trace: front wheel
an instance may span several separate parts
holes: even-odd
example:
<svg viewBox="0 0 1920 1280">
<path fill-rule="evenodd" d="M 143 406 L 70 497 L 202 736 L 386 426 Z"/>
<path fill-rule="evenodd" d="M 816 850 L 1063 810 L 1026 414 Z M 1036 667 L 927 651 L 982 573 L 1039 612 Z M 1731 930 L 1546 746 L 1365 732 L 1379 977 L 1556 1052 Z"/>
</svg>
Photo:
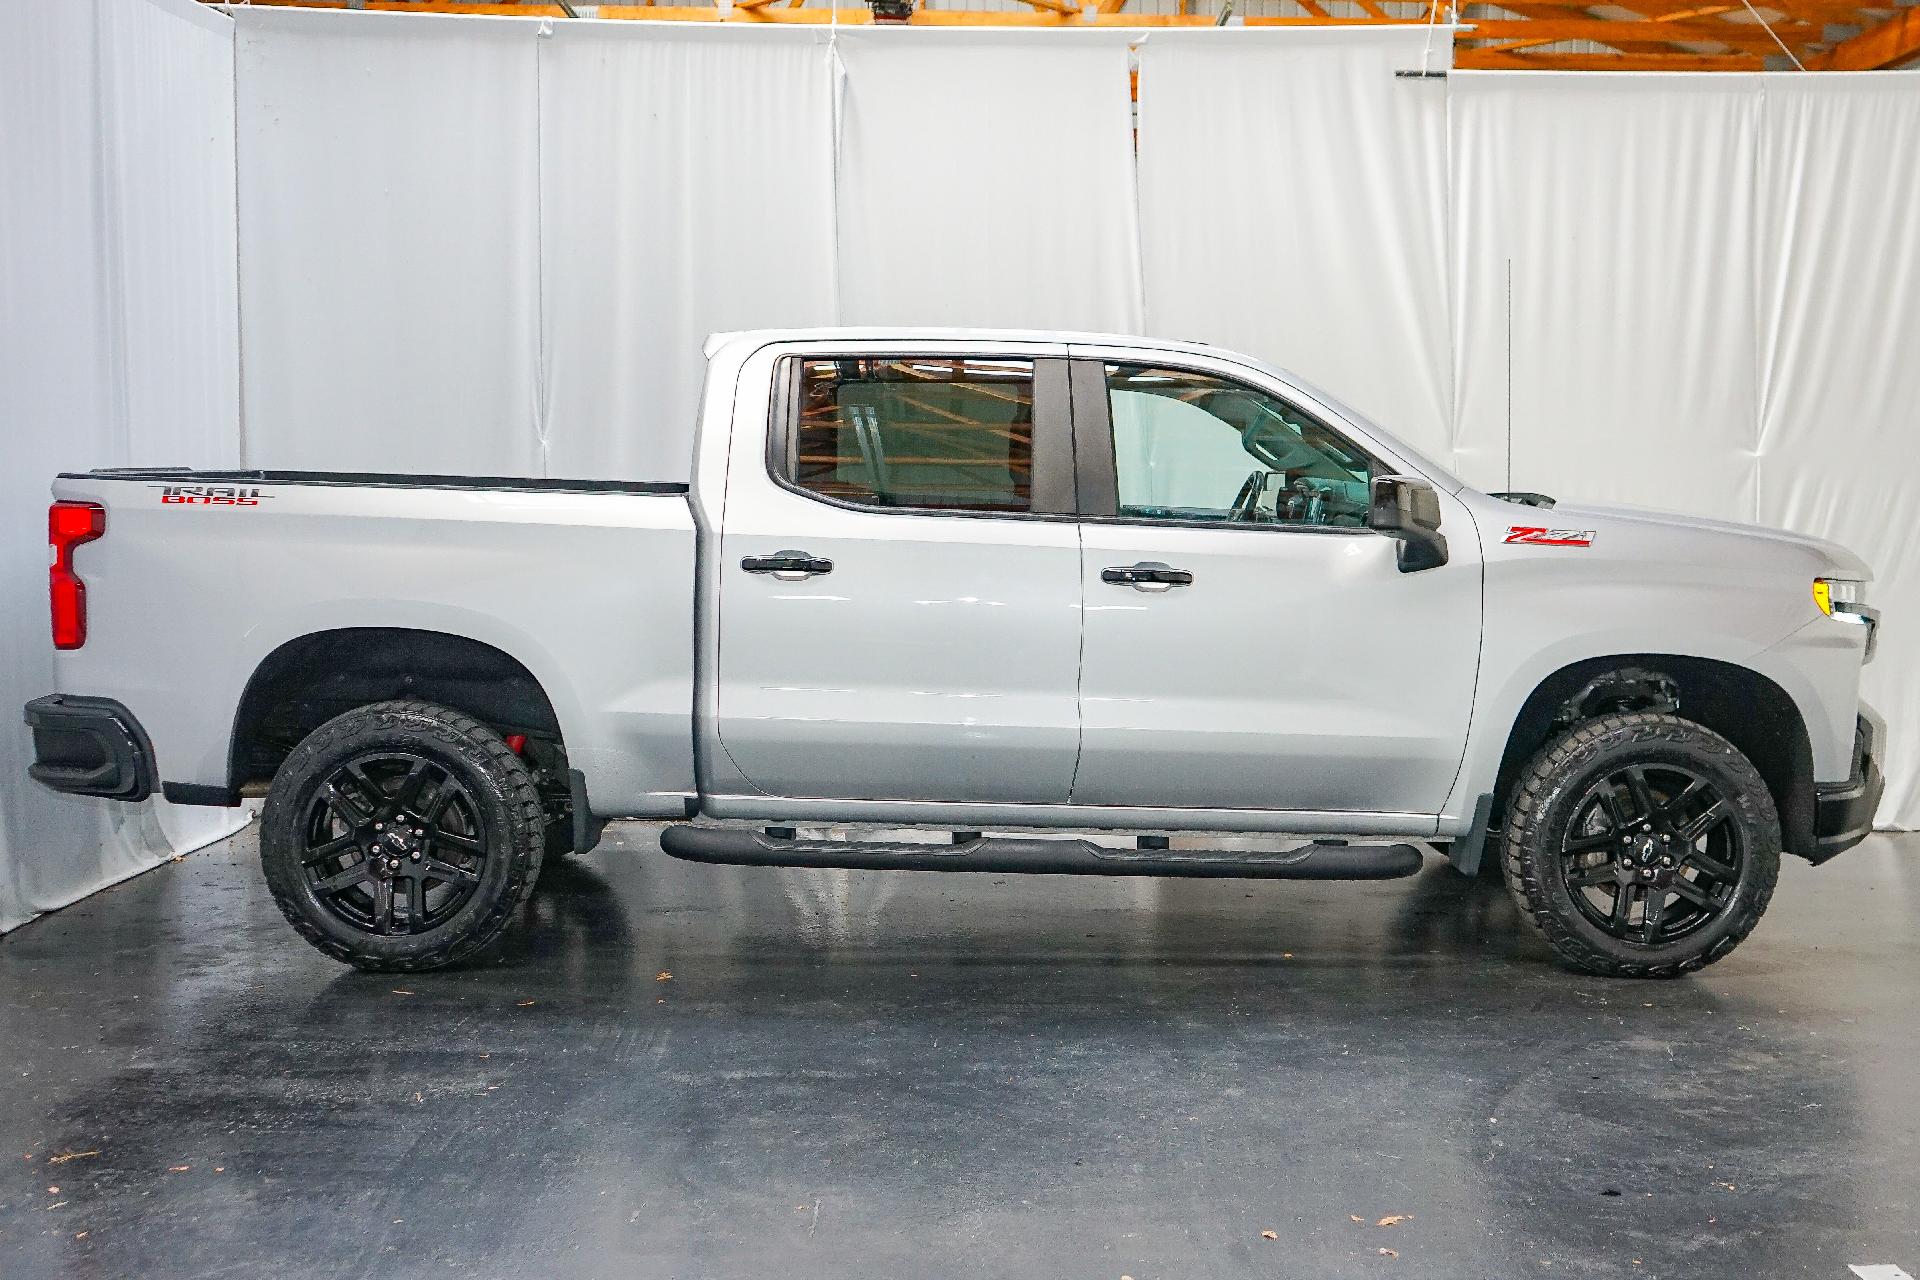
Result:
<svg viewBox="0 0 1920 1280">
<path fill-rule="evenodd" d="M 357 708 L 321 725 L 293 750 L 275 776 L 263 808 L 260 842 L 263 869 L 273 897 L 290 923 L 312 944 L 333 958 L 369 970 L 420 971 L 454 963 L 485 947 L 501 933 L 531 890 L 541 865 L 546 827 L 539 794 L 530 771 L 496 732 L 465 714 L 424 701 L 392 701 Z"/>
<path fill-rule="evenodd" d="M 1521 909 L 1542 930 L 1556 955 L 1574 969 L 1607 976 L 1670 977 L 1701 968 L 1729 954 L 1755 927 L 1777 884 L 1781 839 L 1777 812 L 1767 785 L 1744 755 L 1718 733 L 1668 714 L 1634 713 L 1606 716 L 1576 726 L 1548 743 L 1523 770 L 1510 799 L 1505 844 L 1506 881 Z"/>
</svg>

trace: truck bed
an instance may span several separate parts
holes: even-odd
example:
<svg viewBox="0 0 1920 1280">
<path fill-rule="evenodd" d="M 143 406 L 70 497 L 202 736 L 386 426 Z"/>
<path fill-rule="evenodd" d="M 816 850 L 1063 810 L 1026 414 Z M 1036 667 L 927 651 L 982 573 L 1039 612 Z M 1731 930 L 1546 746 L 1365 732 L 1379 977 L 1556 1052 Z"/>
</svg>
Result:
<svg viewBox="0 0 1920 1280">
<path fill-rule="evenodd" d="M 316 632 L 360 628 L 403 628 L 468 637 L 506 653 L 541 681 L 565 734 L 571 765 L 585 774 L 595 809 L 615 813 L 679 815 L 694 787 L 691 744 L 695 532 L 684 483 L 187 468 L 121 468 L 60 475 L 53 488 L 59 500 L 97 503 L 106 509 L 106 533 L 75 550 L 75 568 L 86 585 L 89 636 L 83 648 L 58 654 L 60 686 L 119 700 L 154 733 L 159 778 L 173 789 L 228 787 L 234 712 L 252 676 L 281 645 Z"/>
</svg>

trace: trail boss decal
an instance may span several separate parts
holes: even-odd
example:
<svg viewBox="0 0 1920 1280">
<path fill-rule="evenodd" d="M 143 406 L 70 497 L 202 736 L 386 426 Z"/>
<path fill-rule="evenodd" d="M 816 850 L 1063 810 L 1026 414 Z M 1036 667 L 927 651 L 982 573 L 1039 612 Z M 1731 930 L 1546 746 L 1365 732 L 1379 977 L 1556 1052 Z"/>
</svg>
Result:
<svg viewBox="0 0 1920 1280">
<path fill-rule="evenodd" d="M 256 506 L 265 496 L 258 487 L 242 487 L 211 485 L 156 485 L 148 487 L 160 489 L 162 504 L 214 505 L 227 506 Z"/>
<path fill-rule="evenodd" d="M 1566 547 L 1589 547 L 1594 540 L 1595 530 L 1550 529 L 1537 527 L 1511 526 L 1503 543 Z"/>
</svg>

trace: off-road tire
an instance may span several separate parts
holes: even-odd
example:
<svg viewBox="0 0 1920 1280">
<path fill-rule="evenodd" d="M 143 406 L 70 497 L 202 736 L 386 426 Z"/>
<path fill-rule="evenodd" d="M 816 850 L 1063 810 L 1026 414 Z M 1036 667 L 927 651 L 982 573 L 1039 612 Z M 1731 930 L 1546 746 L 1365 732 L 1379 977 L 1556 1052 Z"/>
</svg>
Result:
<svg viewBox="0 0 1920 1280">
<path fill-rule="evenodd" d="M 1582 722 L 1549 741 L 1523 769 L 1508 798 L 1503 860 L 1507 885 L 1523 914 L 1539 927 L 1559 961 L 1581 972 L 1614 977 L 1669 978 L 1700 969 L 1726 956 L 1753 931 L 1777 884 L 1781 839 L 1776 807 L 1767 786 L 1749 760 L 1725 738 L 1705 727 L 1666 713 L 1622 713 Z M 1709 778 L 1726 801 L 1744 844 L 1740 882 L 1717 916 L 1691 935 L 1665 945 L 1625 941 L 1598 928 L 1575 907 L 1561 872 L 1562 840 L 1584 791 L 1610 771 L 1641 763 L 1678 765 Z"/>
<path fill-rule="evenodd" d="M 541 867 L 547 825 L 532 774 L 496 731 L 463 713 L 433 703 L 408 700 L 370 704 L 327 721 L 298 744 L 281 765 L 268 791 L 261 819 L 260 846 L 263 870 L 276 904 L 300 935 L 331 958 L 370 971 L 415 972 L 440 968 L 468 958 L 498 939 L 532 890 Z M 310 889 L 301 863 L 303 822 L 320 787 L 344 763 L 372 750 L 422 756 L 457 777 L 476 803 L 486 854 L 477 886 L 458 912 L 437 926 L 417 934 L 385 936 L 356 931 L 325 908 Z"/>
</svg>

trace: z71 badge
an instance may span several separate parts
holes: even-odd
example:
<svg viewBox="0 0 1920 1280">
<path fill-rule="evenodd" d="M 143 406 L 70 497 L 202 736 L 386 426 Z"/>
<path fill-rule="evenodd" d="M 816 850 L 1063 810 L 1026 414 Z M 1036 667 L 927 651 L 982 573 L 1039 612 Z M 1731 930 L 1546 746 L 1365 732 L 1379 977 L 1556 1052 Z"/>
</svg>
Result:
<svg viewBox="0 0 1920 1280">
<path fill-rule="evenodd" d="M 1595 530 L 1553 529 L 1534 527 L 1511 526 L 1503 543 L 1566 547 L 1589 547 L 1595 538 Z"/>
<path fill-rule="evenodd" d="M 265 497 L 258 487 L 243 487 L 212 485 L 156 485 L 148 487 L 161 489 L 161 503 L 168 504 L 214 505 L 227 506 L 255 506 Z"/>
</svg>

